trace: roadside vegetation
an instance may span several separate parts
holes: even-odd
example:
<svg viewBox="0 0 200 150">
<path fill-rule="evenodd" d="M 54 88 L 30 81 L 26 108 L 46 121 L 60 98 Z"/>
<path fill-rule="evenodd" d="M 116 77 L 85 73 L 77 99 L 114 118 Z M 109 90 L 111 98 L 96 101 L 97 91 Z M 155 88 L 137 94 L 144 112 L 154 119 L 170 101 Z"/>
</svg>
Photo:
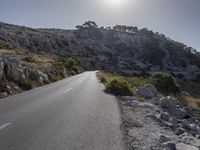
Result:
<svg viewBox="0 0 200 150">
<path fill-rule="evenodd" d="M 104 72 L 100 71 L 102 72 L 97 72 L 97 76 L 101 82 L 105 85 L 105 92 L 115 94 L 113 95 L 120 96 L 135 96 L 136 94 L 135 89 L 138 88 L 142 87 L 147 84 L 151 84 L 155 86 L 159 93 L 164 96 L 170 96 L 168 95 L 175 97 L 184 105 L 189 109 L 198 109 L 200 114 L 200 100 L 198 97 L 194 97 L 188 94 L 181 94 L 181 91 L 183 91 L 183 89 L 187 89 L 188 87 L 189 86 L 185 85 L 180 84 L 179 86 L 180 80 L 178 83 L 177 80 L 172 75 L 164 73 L 157 73 L 153 74 L 149 77 L 128 77 L 115 75 L 111 73 Z M 137 98 L 140 99 L 142 98 Z"/>
<path fill-rule="evenodd" d="M 160 73 L 156 73 L 149 77 L 131 77 L 119 76 L 109 73 L 102 72 L 98 72 L 97 75 L 101 82 L 105 84 L 106 88 L 108 84 L 109 83 L 114 79 L 116 79 L 120 81 L 125 81 L 130 88 L 131 86 L 132 90 L 135 86 L 136 88 L 144 86 L 146 84 L 153 84 L 162 95 L 176 95 L 180 93 L 180 88 L 176 80 L 172 75 L 168 74 Z"/>
<path fill-rule="evenodd" d="M 122 79 L 116 78 L 113 79 L 106 84 L 105 91 L 109 93 L 111 93 L 118 96 L 133 96 L 135 94 L 130 85 L 127 81 Z"/>
<path fill-rule="evenodd" d="M 168 95 L 176 95 L 180 93 L 180 87 L 176 81 L 176 80 L 172 75 L 163 73 L 156 73 L 154 74 L 149 78 L 149 82 L 154 85 L 157 89 L 158 91 L 167 96 Z"/>
</svg>

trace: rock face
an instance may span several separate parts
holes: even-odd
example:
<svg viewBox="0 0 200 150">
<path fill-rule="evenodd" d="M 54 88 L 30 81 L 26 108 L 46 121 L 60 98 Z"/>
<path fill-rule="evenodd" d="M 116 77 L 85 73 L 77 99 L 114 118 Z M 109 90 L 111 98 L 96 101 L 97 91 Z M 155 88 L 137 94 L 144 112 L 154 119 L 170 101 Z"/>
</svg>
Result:
<svg viewBox="0 0 200 150">
<path fill-rule="evenodd" d="M 19 60 L 17 58 L 8 56 L 6 57 L 4 57 L 4 74 L 7 80 L 15 82 L 23 82 L 25 80 L 25 76 L 21 65 Z"/>
<path fill-rule="evenodd" d="M 0 48 L 11 48 L 24 49 L 33 52 L 42 52 L 60 56 L 61 57 L 68 55 L 76 57 L 84 68 L 86 70 L 106 70 L 128 75 L 139 74 L 146 74 L 143 70 L 147 72 L 158 71 L 173 72 L 177 77 L 195 80 L 200 72 L 200 60 L 199 53 L 183 44 L 174 41 L 161 34 L 150 31 L 146 29 L 129 30 L 129 28 L 119 26 L 105 29 L 103 28 L 97 28 L 97 26 L 87 27 L 80 27 L 76 30 L 43 29 L 34 29 L 23 27 L 0 23 Z"/>
<path fill-rule="evenodd" d="M 4 65 L 2 57 L 0 57 L 0 80 L 2 80 L 4 76 Z"/>
<path fill-rule="evenodd" d="M 25 72 L 26 77 L 32 80 L 43 82 L 42 81 L 48 80 L 48 75 L 44 73 L 37 68 L 25 68 L 24 72 Z"/>
<path fill-rule="evenodd" d="M 0 98 L 3 98 L 8 96 L 8 95 L 16 93 L 21 91 L 19 85 L 21 86 L 25 84 L 26 82 L 31 80 L 40 82 L 41 84 L 44 81 L 48 80 L 48 78 L 47 74 L 42 72 L 39 68 L 33 67 L 25 67 L 23 66 L 21 61 L 18 57 L 10 55 L 1 55 L 0 58 Z"/>
<path fill-rule="evenodd" d="M 138 96 L 144 97 L 147 98 L 153 98 L 158 96 L 158 92 L 156 88 L 154 88 L 156 87 L 151 84 L 146 84 L 148 85 L 145 85 L 142 87 L 136 90 Z"/>
</svg>

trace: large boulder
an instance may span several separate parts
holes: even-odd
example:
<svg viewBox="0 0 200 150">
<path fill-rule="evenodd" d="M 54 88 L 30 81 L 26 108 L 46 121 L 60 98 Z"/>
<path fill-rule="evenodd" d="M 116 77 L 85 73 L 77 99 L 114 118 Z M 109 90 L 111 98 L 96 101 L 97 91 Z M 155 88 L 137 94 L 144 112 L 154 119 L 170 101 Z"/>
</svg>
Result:
<svg viewBox="0 0 200 150">
<path fill-rule="evenodd" d="M 200 140 L 192 136 L 184 136 L 182 139 L 185 144 L 187 144 L 195 146 L 200 148 Z"/>
<path fill-rule="evenodd" d="M 167 112 L 171 115 L 178 119 L 184 119 L 187 115 L 187 113 L 185 109 L 183 108 L 170 108 L 172 109 L 168 109 Z"/>
<path fill-rule="evenodd" d="M 42 82 L 45 80 L 48 80 L 48 75 L 43 73 L 43 72 L 38 69 L 39 68 L 33 67 L 35 68 L 25 68 L 25 70 L 24 71 L 27 79 L 33 80 L 37 81 Z"/>
<path fill-rule="evenodd" d="M 172 109 L 177 107 L 177 100 L 174 98 L 170 96 L 166 97 L 162 97 L 159 101 L 159 104 L 161 108 Z"/>
<path fill-rule="evenodd" d="M 144 97 L 147 98 L 153 98 L 158 96 L 158 92 L 154 85 L 150 84 L 147 84 L 142 87 L 137 89 L 136 91 L 138 96 Z"/>
</svg>

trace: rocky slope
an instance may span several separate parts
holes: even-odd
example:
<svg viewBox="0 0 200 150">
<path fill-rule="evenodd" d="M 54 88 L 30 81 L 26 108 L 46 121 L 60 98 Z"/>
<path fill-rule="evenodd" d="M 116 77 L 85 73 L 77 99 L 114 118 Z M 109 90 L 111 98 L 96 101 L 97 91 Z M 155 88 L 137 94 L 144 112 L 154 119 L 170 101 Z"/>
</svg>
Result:
<svg viewBox="0 0 200 150">
<path fill-rule="evenodd" d="M 0 23 L 0 48 L 19 49 L 23 49 L 35 53 L 47 53 L 56 55 L 60 57 L 69 56 L 75 56 L 86 70 L 95 70 L 100 69 L 120 73 L 127 75 L 137 74 L 141 74 L 145 71 L 150 73 L 156 71 L 170 72 L 183 79 L 198 80 L 199 82 L 200 74 L 200 54 L 193 49 L 181 43 L 172 40 L 159 33 L 155 33 L 146 29 L 139 29 L 136 27 L 119 26 L 103 28 L 104 27 L 99 28 L 94 22 L 86 22 L 81 26 L 77 26 L 76 30 L 45 29 L 36 29 Z"/>
<path fill-rule="evenodd" d="M 163 150 L 198 150 L 200 147 L 200 123 L 197 117 L 190 111 L 180 103 L 174 98 L 170 97 L 164 97 L 159 94 L 153 85 L 145 85 L 143 94 L 139 94 L 144 97 L 143 101 L 139 100 L 138 97 L 123 97 L 119 99 L 121 109 L 122 113 L 123 129 L 125 137 L 124 139 L 126 143 L 128 150 Z"/>
<path fill-rule="evenodd" d="M 79 73 L 79 68 L 78 64 L 74 64 L 76 63 L 72 58 L 68 59 L 61 59 L 55 56 L 51 55 L 50 55 L 27 53 L 27 51 L 12 49 L 13 50 L 4 49 L 0 49 L 0 98 L 2 98 L 18 93 L 46 84 L 53 82 L 74 74 Z M 66 61 L 71 60 L 72 65 Z M 71 67 L 71 69 L 69 65 L 73 66 Z"/>
</svg>

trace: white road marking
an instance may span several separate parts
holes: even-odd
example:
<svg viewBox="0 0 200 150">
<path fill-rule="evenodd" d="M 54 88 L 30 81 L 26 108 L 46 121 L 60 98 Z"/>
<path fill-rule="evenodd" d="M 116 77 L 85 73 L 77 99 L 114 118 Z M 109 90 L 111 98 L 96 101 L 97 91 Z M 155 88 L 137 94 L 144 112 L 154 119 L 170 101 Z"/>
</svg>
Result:
<svg viewBox="0 0 200 150">
<path fill-rule="evenodd" d="M 11 122 L 7 122 L 9 123 L 6 123 L 0 126 L 0 130 L 4 129 L 5 128 L 11 124 Z"/>
<path fill-rule="evenodd" d="M 66 90 L 65 89 L 64 93 L 70 92 L 69 91 L 73 88 L 70 88 Z"/>
</svg>

